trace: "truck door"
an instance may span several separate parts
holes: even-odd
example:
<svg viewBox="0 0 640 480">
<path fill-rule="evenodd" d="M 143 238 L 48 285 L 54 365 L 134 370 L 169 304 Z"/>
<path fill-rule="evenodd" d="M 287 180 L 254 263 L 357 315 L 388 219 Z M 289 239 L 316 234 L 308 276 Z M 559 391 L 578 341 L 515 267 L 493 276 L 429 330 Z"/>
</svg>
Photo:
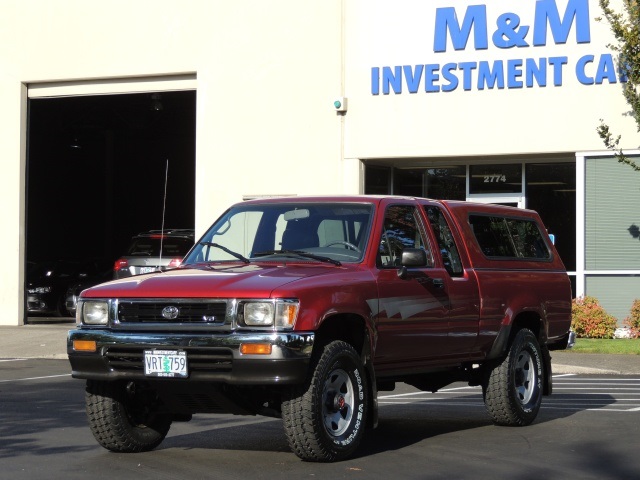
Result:
<svg viewBox="0 0 640 480">
<path fill-rule="evenodd" d="M 444 286 L 444 269 L 434 270 L 433 253 L 425 234 L 425 228 L 418 207 L 414 204 L 397 204 L 387 206 L 382 227 L 378 234 L 378 249 L 376 270 L 379 298 L 377 321 L 378 336 L 375 355 L 375 362 L 379 371 L 390 368 L 398 367 L 398 363 L 410 368 L 424 363 L 427 359 L 439 357 L 446 354 L 448 349 L 448 300 Z M 420 267 L 412 267 L 407 275 L 400 279 L 398 273 L 403 248 L 424 249 L 427 257 L 427 265 Z"/>
<path fill-rule="evenodd" d="M 462 246 L 462 240 L 452 227 L 452 221 L 440 205 L 433 203 L 425 202 L 422 207 L 428 223 L 433 240 L 437 245 L 434 256 L 437 270 L 441 272 L 441 276 L 445 279 L 445 287 L 449 300 L 448 327 L 448 346 L 450 354 L 461 354 L 468 355 L 476 344 L 479 332 L 479 289 L 475 273 L 468 268 L 469 264 Z"/>
</svg>

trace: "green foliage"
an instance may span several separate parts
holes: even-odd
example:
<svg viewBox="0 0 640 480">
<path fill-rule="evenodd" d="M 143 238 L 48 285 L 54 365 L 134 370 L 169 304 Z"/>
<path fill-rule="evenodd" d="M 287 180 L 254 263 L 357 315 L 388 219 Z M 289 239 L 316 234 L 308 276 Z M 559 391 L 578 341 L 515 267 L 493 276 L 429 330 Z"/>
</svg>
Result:
<svg viewBox="0 0 640 480">
<path fill-rule="evenodd" d="M 619 70 L 627 77 L 627 81 L 624 85 L 623 90 L 624 98 L 631 108 L 630 114 L 634 119 L 640 133 L 640 29 L 640 7 L 636 0 L 622 0 L 624 12 L 620 13 L 613 10 L 610 6 L 610 0 L 599 0 L 599 4 L 615 38 L 617 43 L 607 46 L 619 54 Z M 621 136 L 615 136 L 601 118 L 600 124 L 596 129 L 607 149 L 613 151 L 618 161 L 628 165 L 636 171 L 640 171 L 640 166 L 624 155 L 619 145 Z"/>
<path fill-rule="evenodd" d="M 616 318 L 606 312 L 595 297 L 585 296 L 574 299 L 572 303 L 572 321 L 571 326 L 578 338 L 613 338 L 617 323 Z"/>
<path fill-rule="evenodd" d="M 626 317 L 624 321 L 625 325 L 629 326 L 631 330 L 631 333 L 634 338 L 640 338 L 640 300 L 636 299 L 633 303 L 631 308 L 630 315 Z"/>
</svg>

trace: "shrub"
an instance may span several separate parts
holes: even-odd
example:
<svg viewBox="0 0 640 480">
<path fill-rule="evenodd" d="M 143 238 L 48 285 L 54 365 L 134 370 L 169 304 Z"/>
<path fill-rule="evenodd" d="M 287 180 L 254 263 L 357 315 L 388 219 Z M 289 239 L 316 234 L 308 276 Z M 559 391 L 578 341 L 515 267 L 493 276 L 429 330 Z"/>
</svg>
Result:
<svg viewBox="0 0 640 480">
<path fill-rule="evenodd" d="M 572 328 L 575 332 L 577 337 L 582 338 L 613 338 L 614 333 L 617 325 L 617 319 L 605 311 L 596 298 L 589 296 L 583 296 L 573 300 L 572 305 Z"/>
<path fill-rule="evenodd" d="M 640 300 L 637 299 L 633 302 L 630 313 L 630 316 L 626 317 L 623 323 L 630 328 L 632 337 L 636 338 L 640 337 Z"/>
</svg>

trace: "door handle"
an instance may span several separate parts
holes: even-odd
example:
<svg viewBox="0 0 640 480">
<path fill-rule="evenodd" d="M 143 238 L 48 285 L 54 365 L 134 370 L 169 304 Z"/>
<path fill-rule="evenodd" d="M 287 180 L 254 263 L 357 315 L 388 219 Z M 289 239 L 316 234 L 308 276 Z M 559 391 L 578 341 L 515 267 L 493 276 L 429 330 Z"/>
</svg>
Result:
<svg viewBox="0 0 640 480">
<path fill-rule="evenodd" d="M 433 278 L 432 281 L 433 286 L 437 288 L 443 288 L 444 286 L 444 279 L 440 278 Z"/>
</svg>

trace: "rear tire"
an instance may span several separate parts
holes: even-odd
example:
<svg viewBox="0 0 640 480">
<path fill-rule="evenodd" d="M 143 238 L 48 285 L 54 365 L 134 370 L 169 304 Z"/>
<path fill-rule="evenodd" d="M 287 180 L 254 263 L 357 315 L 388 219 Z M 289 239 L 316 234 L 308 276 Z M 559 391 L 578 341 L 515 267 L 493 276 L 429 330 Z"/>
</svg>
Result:
<svg viewBox="0 0 640 480">
<path fill-rule="evenodd" d="M 145 389 L 133 382 L 111 382 L 88 380 L 85 393 L 86 411 L 90 428 L 95 438 L 99 444 L 110 451 L 128 453 L 140 452 L 152 450 L 164 440 L 171 426 L 172 418 L 169 414 L 157 413 L 157 400 L 152 390 Z"/>
<path fill-rule="evenodd" d="M 529 329 L 521 329 L 516 335 L 505 358 L 491 369 L 483 386 L 485 405 L 495 424 L 507 426 L 523 426 L 531 424 L 535 419 L 540 408 L 543 391 L 545 370 L 541 350 L 536 338 Z"/>
<path fill-rule="evenodd" d="M 320 356 L 313 365 L 311 376 L 304 387 L 296 389 L 292 392 L 291 397 L 282 403 L 282 415 L 285 431 L 291 450 L 301 459 L 307 461 L 330 462 L 347 458 L 356 450 L 362 438 L 368 412 L 368 387 L 366 373 L 359 357 L 351 345 L 342 341 L 334 341 L 325 346 Z"/>
</svg>

